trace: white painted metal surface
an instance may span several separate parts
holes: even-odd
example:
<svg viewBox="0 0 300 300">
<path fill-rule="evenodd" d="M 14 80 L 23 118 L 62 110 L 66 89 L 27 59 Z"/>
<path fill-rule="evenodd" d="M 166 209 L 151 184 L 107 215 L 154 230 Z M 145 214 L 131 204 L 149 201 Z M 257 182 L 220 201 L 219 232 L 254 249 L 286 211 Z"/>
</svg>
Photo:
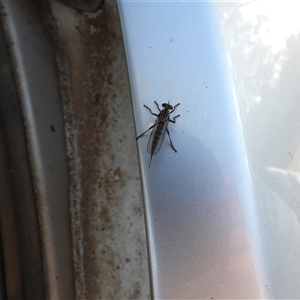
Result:
<svg viewBox="0 0 300 300">
<path fill-rule="evenodd" d="M 299 33 L 300 26 L 295 17 L 292 27 L 297 36 L 291 36 L 286 32 L 282 33 L 280 45 L 269 39 L 275 37 L 278 29 L 288 21 L 289 13 L 273 15 L 272 4 L 174 1 L 162 2 L 121 0 L 119 5 L 128 63 L 137 131 L 138 135 L 155 120 L 142 104 L 155 108 L 154 100 L 160 102 L 182 103 L 177 111 L 181 116 L 170 128 L 174 144 L 179 153 L 174 153 L 166 139 L 159 153 L 153 157 L 151 168 L 148 167 L 147 138 L 139 140 L 139 151 L 146 211 L 153 297 L 157 299 L 190 298 L 200 299 L 207 298 L 299 298 L 299 255 L 299 176 L 299 104 L 298 73 Z M 271 54 L 273 45 L 278 52 Z M 282 15 L 288 18 L 281 21 Z"/>
</svg>

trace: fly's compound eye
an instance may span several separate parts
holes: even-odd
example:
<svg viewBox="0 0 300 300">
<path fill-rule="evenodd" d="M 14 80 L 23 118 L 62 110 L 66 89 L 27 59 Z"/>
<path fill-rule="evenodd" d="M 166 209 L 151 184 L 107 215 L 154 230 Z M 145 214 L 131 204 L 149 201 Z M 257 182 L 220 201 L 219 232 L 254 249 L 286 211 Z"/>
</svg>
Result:
<svg viewBox="0 0 300 300">
<path fill-rule="evenodd" d="M 172 110 L 173 108 L 170 104 L 164 103 L 161 105 L 165 108 Z"/>
</svg>

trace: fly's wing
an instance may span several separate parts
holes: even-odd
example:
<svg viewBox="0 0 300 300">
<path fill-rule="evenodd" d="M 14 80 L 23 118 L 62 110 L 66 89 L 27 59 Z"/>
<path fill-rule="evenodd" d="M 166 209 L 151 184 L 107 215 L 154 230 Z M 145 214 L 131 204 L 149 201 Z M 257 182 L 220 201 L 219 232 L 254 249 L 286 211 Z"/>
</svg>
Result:
<svg viewBox="0 0 300 300">
<path fill-rule="evenodd" d="M 152 156 L 158 153 L 158 150 L 159 152 L 161 146 L 164 139 L 165 134 L 168 123 L 169 122 L 157 122 L 153 129 L 148 142 L 147 149 L 148 153 Z"/>
</svg>

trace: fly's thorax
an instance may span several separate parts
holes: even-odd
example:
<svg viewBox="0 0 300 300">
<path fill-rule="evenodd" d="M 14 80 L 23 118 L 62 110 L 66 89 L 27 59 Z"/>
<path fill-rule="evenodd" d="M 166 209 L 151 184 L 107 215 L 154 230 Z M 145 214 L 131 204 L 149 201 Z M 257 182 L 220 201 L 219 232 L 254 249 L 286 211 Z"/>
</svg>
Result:
<svg viewBox="0 0 300 300">
<path fill-rule="evenodd" d="M 158 118 L 159 121 L 164 122 L 168 120 L 169 120 L 170 114 L 169 110 L 170 109 L 166 108 L 164 109 L 159 113 Z"/>
</svg>

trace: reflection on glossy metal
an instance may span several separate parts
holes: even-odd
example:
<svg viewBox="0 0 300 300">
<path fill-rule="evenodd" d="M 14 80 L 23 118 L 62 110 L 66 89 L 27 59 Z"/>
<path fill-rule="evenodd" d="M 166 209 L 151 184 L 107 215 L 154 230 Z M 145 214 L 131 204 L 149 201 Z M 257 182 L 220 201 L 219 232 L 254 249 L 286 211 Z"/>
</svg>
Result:
<svg viewBox="0 0 300 300">
<path fill-rule="evenodd" d="M 152 157 L 159 152 L 161 146 L 166 132 L 167 132 L 172 149 L 176 152 L 178 151 L 174 147 L 167 127 L 169 122 L 176 123 L 176 118 L 181 115 L 174 116 L 172 121 L 169 116 L 175 111 L 176 107 L 180 105 L 180 103 L 176 104 L 174 107 L 169 104 L 165 103 L 162 104 L 163 110 L 160 109 L 158 103 L 154 101 L 159 111 L 159 114 L 155 114 L 148 106 L 144 105 L 151 113 L 152 115 L 157 116 L 155 123 L 144 132 L 135 139 L 137 140 L 146 133 L 153 128 L 151 135 L 148 142 L 147 151 L 151 156 L 149 166 L 150 168 Z"/>
</svg>

